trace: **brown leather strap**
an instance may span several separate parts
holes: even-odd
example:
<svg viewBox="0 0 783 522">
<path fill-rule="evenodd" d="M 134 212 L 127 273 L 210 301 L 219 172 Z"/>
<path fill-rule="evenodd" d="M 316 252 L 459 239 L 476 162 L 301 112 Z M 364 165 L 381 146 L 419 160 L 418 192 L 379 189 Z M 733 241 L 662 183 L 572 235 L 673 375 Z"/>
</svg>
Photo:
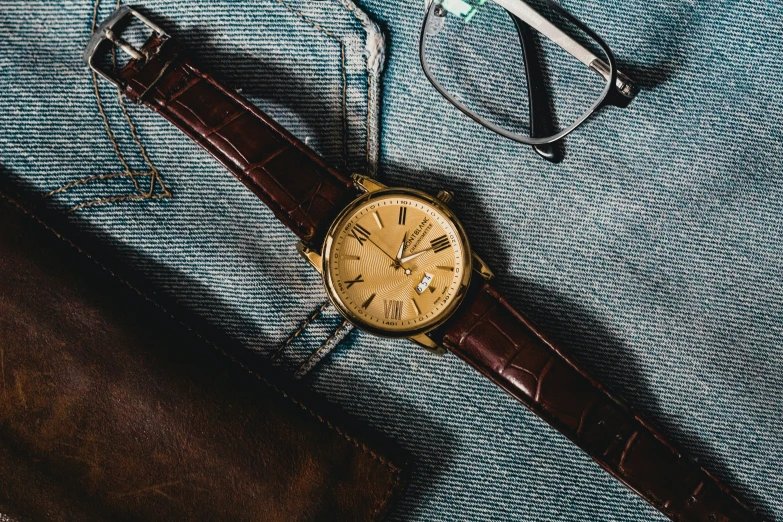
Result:
<svg viewBox="0 0 783 522">
<path fill-rule="evenodd" d="M 239 95 L 197 68 L 174 40 L 152 37 L 141 50 L 148 58 L 142 61 L 133 59 L 118 73 L 125 85 L 124 94 L 134 102 L 146 104 L 187 134 L 216 158 L 271 208 L 277 217 L 305 241 L 317 243 L 340 210 L 358 195 L 349 179 L 327 166 L 321 158 L 277 123 Z"/>
<path fill-rule="evenodd" d="M 442 331 L 444 346 L 485 375 L 573 441 L 605 469 L 674 521 L 685 522 L 733 522 L 758 521 L 753 513 L 714 477 L 692 460 L 681 455 L 662 435 L 633 412 L 592 378 L 568 355 L 549 341 L 508 303 L 489 283 L 484 283 L 475 293 L 471 294 Z"/>
</svg>

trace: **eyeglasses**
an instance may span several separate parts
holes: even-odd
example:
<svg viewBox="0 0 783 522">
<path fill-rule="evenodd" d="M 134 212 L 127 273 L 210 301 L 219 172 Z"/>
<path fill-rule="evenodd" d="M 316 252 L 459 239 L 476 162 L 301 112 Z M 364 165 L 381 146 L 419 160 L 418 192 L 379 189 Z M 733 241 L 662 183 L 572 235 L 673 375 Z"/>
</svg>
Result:
<svg viewBox="0 0 783 522">
<path fill-rule="evenodd" d="M 447 100 L 472 119 L 501 136 L 534 147 L 546 160 L 559 161 L 554 144 L 569 134 L 605 105 L 626 107 L 639 91 L 630 78 L 618 70 L 613 53 L 601 38 L 553 0 L 536 0 L 535 8 L 522 0 L 432 0 L 428 6 L 420 37 L 420 60 L 426 77 Z M 517 50 L 521 46 L 521 59 Z"/>
</svg>

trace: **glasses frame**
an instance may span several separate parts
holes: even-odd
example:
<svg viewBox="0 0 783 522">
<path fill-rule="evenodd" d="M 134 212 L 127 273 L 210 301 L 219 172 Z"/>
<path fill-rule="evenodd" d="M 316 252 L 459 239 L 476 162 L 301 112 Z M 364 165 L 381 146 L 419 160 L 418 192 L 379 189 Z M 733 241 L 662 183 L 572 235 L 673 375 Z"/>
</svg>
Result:
<svg viewBox="0 0 783 522">
<path fill-rule="evenodd" d="M 427 29 L 437 15 L 434 10 L 441 8 L 441 0 L 432 0 L 427 10 L 420 34 L 419 45 L 419 57 L 424 74 L 430 82 L 441 95 L 463 113 L 481 125 L 506 138 L 523 144 L 535 146 L 551 144 L 560 141 L 583 123 L 603 106 L 614 103 L 610 95 L 614 94 L 625 97 L 627 96 L 617 89 L 618 73 L 615 58 L 611 50 L 601 37 L 553 0 L 545 0 L 547 4 L 558 12 L 593 39 L 603 51 L 608 61 L 608 70 L 605 76 L 606 85 L 597 101 L 572 124 L 563 130 L 549 137 L 535 138 L 522 134 L 509 131 L 476 115 L 465 105 L 449 94 L 432 73 L 425 52 L 425 41 L 428 36 Z"/>
</svg>

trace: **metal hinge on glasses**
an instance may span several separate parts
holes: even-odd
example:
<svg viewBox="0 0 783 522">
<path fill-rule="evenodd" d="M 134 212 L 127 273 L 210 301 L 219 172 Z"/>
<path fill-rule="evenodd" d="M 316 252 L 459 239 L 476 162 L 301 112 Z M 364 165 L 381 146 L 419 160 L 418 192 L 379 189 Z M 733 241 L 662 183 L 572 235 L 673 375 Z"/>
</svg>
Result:
<svg viewBox="0 0 783 522">
<path fill-rule="evenodd" d="M 144 24 L 161 39 L 165 41 L 171 38 L 162 29 L 137 11 L 127 6 L 123 6 L 119 8 L 96 29 L 91 38 L 84 53 L 84 59 L 88 66 L 96 73 L 121 89 L 125 87 L 120 80 L 107 71 L 95 64 L 95 59 L 101 46 L 106 42 L 110 42 L 135 60 L 146 61 L 150 57 L 143 51 L 138 50 L 114 32 L 115 27 L 130 16 L 134 17 Z"/>
</svg>

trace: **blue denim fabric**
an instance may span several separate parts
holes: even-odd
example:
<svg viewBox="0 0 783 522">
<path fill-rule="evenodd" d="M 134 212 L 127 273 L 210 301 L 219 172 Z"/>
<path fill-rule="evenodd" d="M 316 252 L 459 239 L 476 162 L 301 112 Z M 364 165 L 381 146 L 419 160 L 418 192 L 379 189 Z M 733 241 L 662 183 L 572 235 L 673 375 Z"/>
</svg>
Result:
<svg viewBox="0 0 783 522">
<path fill-rule="evenodd" d="M 456 207 L 477 250 L 498 273 L 498 283 L 512 302 L 580 360 L 591 371 L 773 520 L 783 518 L 783 290 L 783 204 L 780 115 L 783 111 L 783 43 L 778 36 L 783 6 L 759 0 L 702 2 L 664 0 L 659 3 L 569 0 L 562 4 L 598 31 L 645 89 L 627 110 L 608 109 L 567 139 L 566 160 L 558 166 L 545 163 L 528 148 L 500 138 L 466 118 L 435 92 L 418 69 L 417 44 L 422 3 L 363 0 L 360 5 L 387 34 L 379 177 L 388 184 L 457 192 Z M 390 435 L 414 453 L 416 468 L 408 491 L 390 518 L 394 520 L 509 520 L 604 521 L 663 520 L 662 516 L 613 479 L 555 431 L 452 356 L 434 357 L 406 341 L 393 341 L 354 331 L 304 379 L 315 389 Z M 112 90 L 101 82 L 99 91 L 119 149 L 147 184 L 156 170 L 174 196 L 82 206 L 72 218 L 124 253 L 161 288 L 254 349 L 270 355 L 291 338 L 277 359 L 282 371 L 294 372 L 342 323 L 329 307 L 316 314 L 325 298 L 316 275 L 295 255 L 292 237 L 254 197 L 189 140 L 144 108 L 128 107 L 137 136 L 154 168 L 145 161 Z M 167 29 L 196 46 L 205 63 L 336 164 L 367 171 L 373 163 L 373 99 L 377 100 L 378 38 L 344 3 L 268 0 L 248 2 L 146 2 Z M 79 61 L 92 20 L 92 1 L 42 4 L 4 0 L 0 5 L 0 160 L 1 172 L 44 193 L 89 176 L 123 172 L 96 104 L 93 82 Z M 101 198 L 140 193 L 127 175 L 78 185 L 51 196 L 52 204 L 64 209 Z M 98 5 L 101 20 L 114 6 L 105 0 Z M 344 154 L 343 91 L 349 152 Z M 154 194 L 167 194 L 157 180 Z"/>
</svg>

